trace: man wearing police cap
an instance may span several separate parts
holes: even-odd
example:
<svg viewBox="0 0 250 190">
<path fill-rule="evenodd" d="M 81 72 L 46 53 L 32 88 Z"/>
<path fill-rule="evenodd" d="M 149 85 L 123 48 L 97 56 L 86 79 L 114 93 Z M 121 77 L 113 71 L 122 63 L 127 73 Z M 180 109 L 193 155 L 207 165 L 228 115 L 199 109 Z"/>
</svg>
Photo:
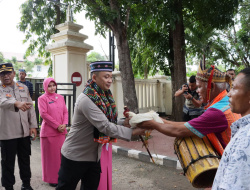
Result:
<svg viewBox="0 0 250 190">
<path fill-rule="evenodd" d="M 112 176 L 112 171 L 108 174 L 109 170 L 100 167 L 100 159 L 103 148 L 110 152 L 112 156 L 112 148 L 110 148 L 109 143 L 116 142 L 116 138 L 118 138 L 129 141 L 132 135 L 139 135 L 144 134 L 144 130 L 138 129 L 132 129 L 122 126 L 128 124 L 128 119 L 124 121 L 117 121 L 117 112 L 116 105 L 111 92 L 109 89 L 112 83 L 112 62 L 107 61 L 91 62 L 91 78 L 87 83 L 84 90 L 78 97 L 76 101 L 72 125 L 69 133 L 62 147 L 62 154 L 61 167 L 59 171 L 59 176 L 57 190 L 75 190 L 78 183 L 81 179 L 84 190 L 94 190 L 98 188 L 101 171 L 105 175 Z M 110 185 L 106 179 L 106 184 L 101 187 L 105 190 L 107 187 L 112 185 L 112 180 Z"/>
<path fill-rule="evenodd" d="M 20 177 L 23 183 L 21 189 L 22 190 L 32 190 L 32 187 L 30 185 L 31 174 L 30 165 L 31 145 L 30 138 L 33 134 L 33 141 L 36 137 L 36 132 L 37 124 L 36 117 L 32 101 L 29 95 L 29 91 L 27 87 L 23 84 L 14 82 L 15 72 L 11 63 L 0 63 L 0 78 L 1 82 L 0 89 L 0 117 L 1 121 L 0 124 L 1 156 L 1 160 L 2 174 L 1 178 L 2 186 L 7 190 L 12 190 L 15 183 L 14 169 L 15 167 L 15 159 L 16 155 L 17 155 L 20 172 Z"/>
</svg>

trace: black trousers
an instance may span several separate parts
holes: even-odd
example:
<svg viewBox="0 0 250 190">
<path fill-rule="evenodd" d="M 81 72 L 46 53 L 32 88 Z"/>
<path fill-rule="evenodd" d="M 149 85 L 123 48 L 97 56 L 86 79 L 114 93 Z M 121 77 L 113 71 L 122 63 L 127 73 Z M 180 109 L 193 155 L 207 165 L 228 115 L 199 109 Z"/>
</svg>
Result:
<svg viewBox="0 0 250 190">
<path fill-rule="evenodd" d="M 20 177 L 22 181 L 25 186 L 29 186 L 30 184 L 31 174 L 30 165 L 31 145 L 31 141 L 29 136 L 27 137 L 8 140 L 1 140 L 1 159 L 2 175 L 1 180 L 3 188 L 4 187 L 12 187 L 15 183 L 15 178 L 14 174 L 15 162 L 16 154 L 18 158 L 18 162 L 20 173 Z"/>
<path fill-rule="evenodd" d="M 100 178 L 101 169 L 100 162 L 75 161 L 70 160 L 66 158 L 62 155 L 61 162 L 61 166 L 59 172 L 58 185 L 55 190 L 75 190 L 78 183 L 81 179 L 82 187 L 85 190 L 97 190 L 99 184 Z"/>
</svg>

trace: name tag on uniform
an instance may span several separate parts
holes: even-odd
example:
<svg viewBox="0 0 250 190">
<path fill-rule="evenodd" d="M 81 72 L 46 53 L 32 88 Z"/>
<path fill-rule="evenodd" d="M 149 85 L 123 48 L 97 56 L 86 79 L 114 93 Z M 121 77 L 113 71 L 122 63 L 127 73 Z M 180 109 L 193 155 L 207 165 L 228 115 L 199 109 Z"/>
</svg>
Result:
<svg viewBox="0 0 250 190">
<path fill-rule="evenodd" d="M 6 94 L 6 98 L 7 97 L 9 98 L 13 96 L 10 94 Z"/>
<path fill-rule="evenodd" d="M 54 103 L 54 101 L 50 101 L 52 102 L 49 102 L 49 104 Z"/>
<path fill-rule="evenodd" d="M 23 90 L 19 90 L 19 92 L 25 92 L 24 88 Z"/>
</svg>

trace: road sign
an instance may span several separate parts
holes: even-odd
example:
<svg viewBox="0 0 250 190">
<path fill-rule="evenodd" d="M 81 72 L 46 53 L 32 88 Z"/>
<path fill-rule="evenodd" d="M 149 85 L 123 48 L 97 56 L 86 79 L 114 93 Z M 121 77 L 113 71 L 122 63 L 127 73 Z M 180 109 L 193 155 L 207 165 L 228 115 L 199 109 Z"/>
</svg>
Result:
<svg viewBox="0 0 250 190">
<path fill-rule="evenodd" d="M 71 82 L 76 84 L 76 86 L 80 86 L 82 83 L 82 77 L 80 73 L 78 72 L 74 72 L 71 77 Z"/>
</svg>

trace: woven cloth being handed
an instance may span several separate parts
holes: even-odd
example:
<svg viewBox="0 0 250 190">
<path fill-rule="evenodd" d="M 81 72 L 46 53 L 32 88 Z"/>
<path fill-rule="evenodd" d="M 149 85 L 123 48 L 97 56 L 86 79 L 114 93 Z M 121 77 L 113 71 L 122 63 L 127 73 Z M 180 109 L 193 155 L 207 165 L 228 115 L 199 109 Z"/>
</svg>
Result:
<svg viewBox="0 0 250 190">
<path fill-rule="evenodd" d="M 155 120 L 156 122 L 163 123 L 162 119 L 158 116 L 160 115 L 156 113 L 156 112 L 152 110 L 152 111 L 146 113 L 136 114 L 132 112 L 128 112 L 129 116 L 129 117 L 133 117 L 129 120 L 129 123 L 131 127 L 131 128 L 135 128 L 137 124 L 138 124 L 144 121 Z"/>
</svg>

